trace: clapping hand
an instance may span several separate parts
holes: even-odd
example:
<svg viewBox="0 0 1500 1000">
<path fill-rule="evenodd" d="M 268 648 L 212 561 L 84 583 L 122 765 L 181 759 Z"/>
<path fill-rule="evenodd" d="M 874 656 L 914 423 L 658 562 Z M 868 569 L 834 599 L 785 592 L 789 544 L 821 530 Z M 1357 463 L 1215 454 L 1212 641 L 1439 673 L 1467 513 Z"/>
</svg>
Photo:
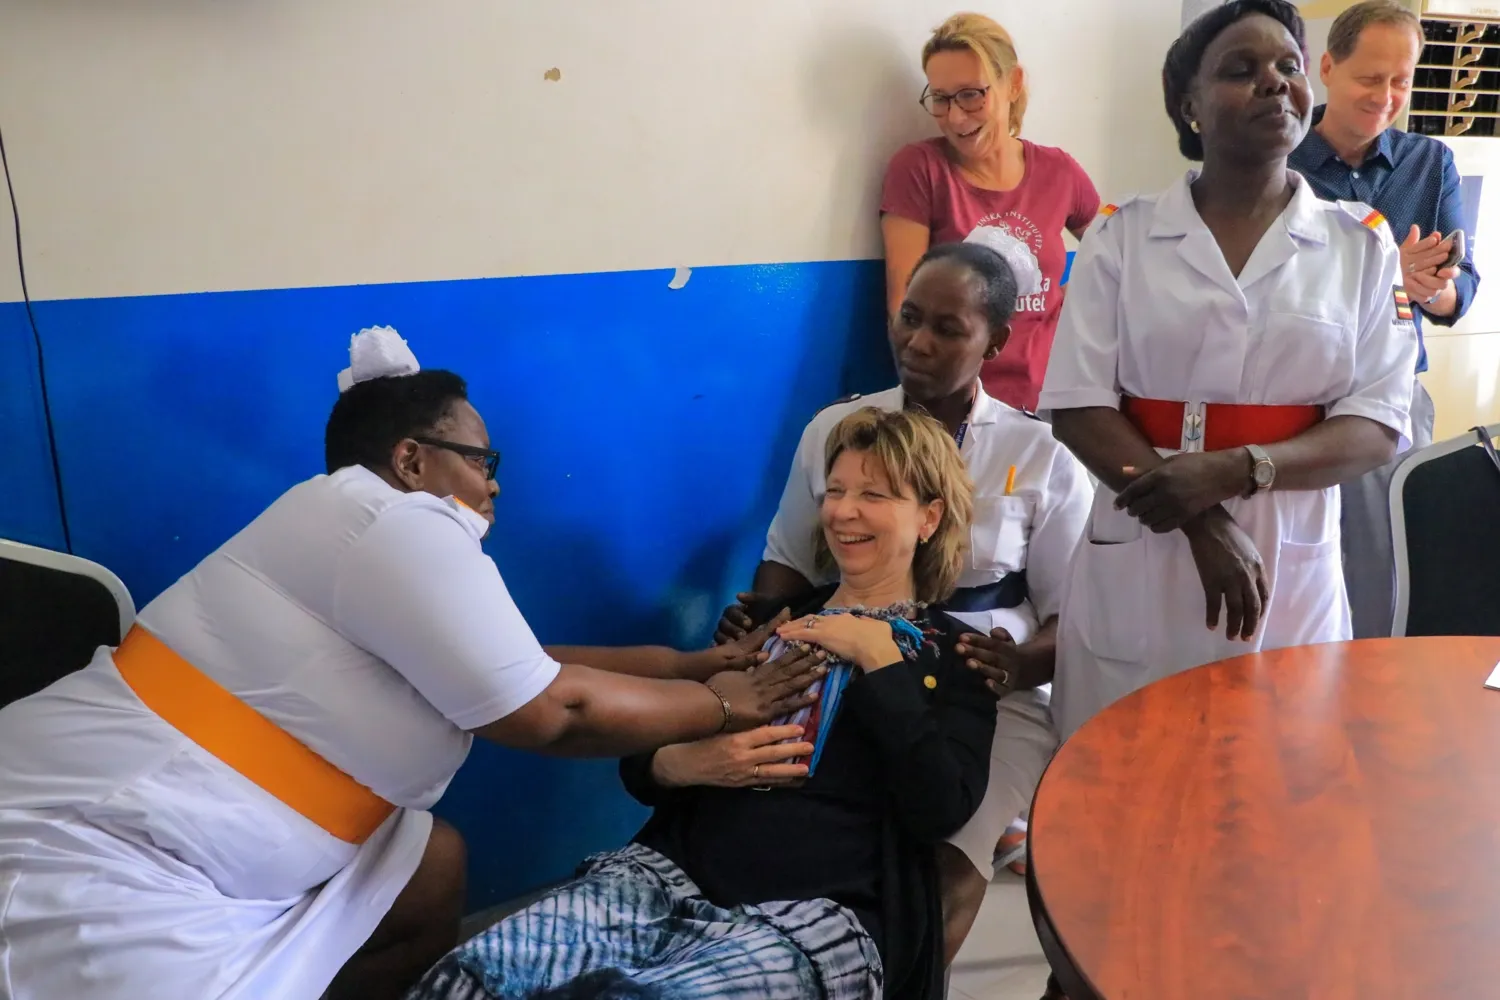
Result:
<svg viewBox="0 0 1500 1000">
<path fill-rule="evenodd" d="M 1435 232 L 1422 237 L 1420 228 L 1413 224 L 1405 241 L 1400 246 L 1401 273 L 1405 288 L 1410 298 L 1416 303 L 1431 304 L 1459 274 L 1459 267 L 1443 267 L 1452 249 L 1453 237 L 1444 238 L 1441 233 Z"/>
</svg>

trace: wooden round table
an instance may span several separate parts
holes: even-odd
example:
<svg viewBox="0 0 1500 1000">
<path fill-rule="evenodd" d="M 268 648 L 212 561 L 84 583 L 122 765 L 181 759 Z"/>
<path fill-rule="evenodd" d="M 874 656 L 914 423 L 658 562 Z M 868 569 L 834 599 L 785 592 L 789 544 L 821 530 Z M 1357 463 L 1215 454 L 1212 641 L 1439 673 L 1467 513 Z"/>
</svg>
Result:
<svg viewBox="0 0 1500 1000">
<path fill-rule="evenodd" d="M 1087 723 L 1062 747 L 1041 782 L 1031 814 L 1028 888 L 1038 932 L 1070 1000 L 1274 999 L 1279 1000 L 1429 1000 L 1500 996 L 1500 692 L 1483 687 L 1500 658 L 1500 638 L 1409 638 L 1303 647 L 1237 658 L 1164 679 L 1118 702 Z"/>
</svg>

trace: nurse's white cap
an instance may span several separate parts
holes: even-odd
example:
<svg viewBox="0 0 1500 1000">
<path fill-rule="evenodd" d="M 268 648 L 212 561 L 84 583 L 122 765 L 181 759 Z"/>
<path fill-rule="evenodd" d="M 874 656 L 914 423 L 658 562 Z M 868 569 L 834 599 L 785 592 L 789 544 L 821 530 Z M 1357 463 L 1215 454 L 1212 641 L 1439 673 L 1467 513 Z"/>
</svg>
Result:
<svg viewBox="0 0 1500 1000">
<path fill-rule="evenodd" d="M 346 391 L 354 384 L 376 378 L 414 374 L 420 370 L 420 365 L 407 343 L 393 327 L 380 326 L 363 329 L 352 336 L 350 348 L 351 366 L 338 374 L 339 393 Z"/>
<path fill-rule="evenodd" d="M 1039 294 L 1042 290 L 1042 275 L 1038 261 L 1029 246 L 1003 228 L 981 225 L 971 231 L 963 242 L 980 244 L 996 252 L 1007 262 L 1017 282 L 1017 293 L 1021 296 Z"/>
</svg>

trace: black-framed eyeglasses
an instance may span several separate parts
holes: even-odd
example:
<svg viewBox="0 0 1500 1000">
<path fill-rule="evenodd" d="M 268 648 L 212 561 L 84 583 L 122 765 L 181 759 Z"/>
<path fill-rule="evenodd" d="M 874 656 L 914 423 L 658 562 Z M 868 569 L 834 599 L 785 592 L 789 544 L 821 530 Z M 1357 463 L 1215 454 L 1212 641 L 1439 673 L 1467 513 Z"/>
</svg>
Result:
<svg viewBox="0 0 1500 1000">
<path fill-rule="evenodd" d="M 989 86 L 977 88 L 968 88 L 962 89 L 951 95 L 933 92 L 925 87 L 919 102 L 933 117 L 942 117 L 949 114 L 952 104 L 956 103 L 961 110 L 967 113 L 976 113 L 985 107 Z"/>
<path fill-rule="evenodd" d="M 495 480 L 501 455 L 498 451 L 429 437 L 418 436 L 411 438 L 417 443 L 450 451 L 469 459 L 481 461 L 487 480 Z"/>
</svg>

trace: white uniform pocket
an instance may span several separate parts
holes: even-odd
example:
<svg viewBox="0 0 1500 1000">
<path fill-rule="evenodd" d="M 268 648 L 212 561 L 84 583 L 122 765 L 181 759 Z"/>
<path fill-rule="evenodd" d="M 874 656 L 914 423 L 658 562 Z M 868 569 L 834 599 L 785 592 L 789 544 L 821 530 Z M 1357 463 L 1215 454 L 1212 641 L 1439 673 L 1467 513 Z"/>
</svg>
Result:
<svg viewBox="0 0 1500 1000">
<path fill-rule="evenodd" d="M 1116 495 L 1101 484 L 1096 488 L 1087 526 L 1085 541 L 1096 544 L 1119 544 L 1132 542 L 1142 538 L 1143 524 L 1126 511 L 1115 508 Z"/>
<path fill-rule="evenodd" d="M 1034 505 L 1032 499 L 1019 495 L 975 496 L 971 535 L 972 563 L 975 570 L 1010 573 L 1024 569 Z"/>
<path fill-rule="evenodd" d="M 1354 375 L 1354 335 L 1349 326 L 1323 318 L 1291 312 L 1272 312 L 1267 315 L 1264 331 L 1255 349 L 1256 355 L 1253 367 L 1259 384 L 1279 385 L 1292 397 L 1309 398 L 1309 392 L 1299 392 L 1297 388 L 1310 389 L 1314 386 L 1352 384 Z"/>
<path fill-rule="evenodd" d="M 1071 605 L 1070 610 L 1078 615 L 1083 644 L 1094 657 L 1124 663 L 1136 663 L 1144 660 L 1149 629 L 1146 613 L 1145 559 L 1146 540 L 1138 536 L 1134 541 L 1117 543 L 1087 541 L 1080 554 L 1084 563 L 1074 575 L 1074 585 L 1085 588 L 1087 598 Z"/>
<path fill-rule="evenodd" d="M 1069 609 L 1078 616 L 1083 644 L 1094 657 L 1131 664 L 1144 659 L 1147 640 L 1144 528 L 1133 516 L 1114 507 L 1115 495 L 1102 485 L 1096 491 L 1085 538 L 1077 556 L 1083 561 L 1073 574 L 1073 586 L 1082 588 Z"/>
<path fill-rule="evenodd" d="M 1348 640 L 1352 634 L 1342 568 L 1342 557 L 1338 538 L 1311 543 L 1284 541 L 1280 542 L 1262 649 Z"/>
</svg>

